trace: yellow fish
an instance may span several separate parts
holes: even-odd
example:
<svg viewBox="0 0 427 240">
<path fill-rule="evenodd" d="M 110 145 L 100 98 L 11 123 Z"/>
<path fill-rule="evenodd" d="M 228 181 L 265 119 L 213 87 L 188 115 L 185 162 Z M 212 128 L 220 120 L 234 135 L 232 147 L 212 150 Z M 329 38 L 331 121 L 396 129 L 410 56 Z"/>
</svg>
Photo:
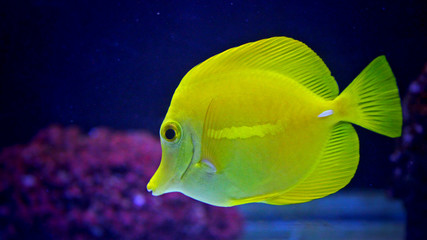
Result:
<svg viewBox="0 0 427 240">
<path fill-rule="evenodd" d="M 273 37 L 235 47 L 210 58 L 192 69 L 185 75 L 174 94 L 168 111 L 160 129 L 162 156 L 160 166 L 148 184 L 147 189 L 155 196 L 170 192 L 180 192 L 192 198 L 215 206 L 229 206 L 257 202 L 279 205 L 305 202 L 332 194 L 347 185 L 355 173 L 359 159 L 359 146 L 358 137 L 352 123 L 389 137 L 401 136 L 402 120 L 400 100 L 395 78 L 385 57 L 381 56 L 372 61 L 340 95 L 338 87 L 328 68 L 318 55 L 302 42 L 286 37 Z"/>
</svg>

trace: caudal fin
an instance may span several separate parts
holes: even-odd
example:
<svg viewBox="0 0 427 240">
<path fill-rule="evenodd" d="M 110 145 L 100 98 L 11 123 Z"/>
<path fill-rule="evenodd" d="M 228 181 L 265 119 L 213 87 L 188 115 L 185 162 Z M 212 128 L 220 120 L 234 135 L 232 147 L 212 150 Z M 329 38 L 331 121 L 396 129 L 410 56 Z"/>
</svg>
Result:
<svg viewBox="0 0 427 240">
<path fill-rule="evenodd" d="M 385 56 L 379 56 L 371 62 L 341 94 L 337 97 L 337 103 L 345 120 L 353 123 L 383 135 L 390 137 L 400 137 L 402 129 L 402 112 L 399 94 L 395 78 L 387 61 Z"/>
</svg>

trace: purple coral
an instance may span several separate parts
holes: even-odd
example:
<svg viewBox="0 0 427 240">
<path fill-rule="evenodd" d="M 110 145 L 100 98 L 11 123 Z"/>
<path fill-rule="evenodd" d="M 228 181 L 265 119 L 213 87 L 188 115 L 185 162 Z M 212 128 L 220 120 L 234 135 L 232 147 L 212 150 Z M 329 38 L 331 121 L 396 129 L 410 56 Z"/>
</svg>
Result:
<svg viewBox="0 0 427 240">
<path fill-rule="evenodd" d="M 393 168 L 393 183 L 390 189 L 393 196 L 403 199 L 406 210 L 407 223 L 406 226 L 406 239 L 427 239 L 427 231 L 425 226 L 427 226 L 427 176 L 427 86 L 427 62 L 422 72 L 418 78 L 411 83 L 403 102 L 403 117 L 404 121 L 402 133 L 402 138 L 400 138 L 396 147 L 395 151 L 390 158 Z"/>
<path fill-rule="evenodd" d="M 153 197 L 145 190 L 146 184 L 158 166 L 161 155 L 161 150 L 158 139 L 144 132 L 116 132 L 103 128 L 97 128 L 85 135 L 76 127 L 63 128 L 58 126 L 52 126 L 39 132 L 35 138 L 27 145 L 16 146 L 5 148 L 0 155 L 0 238 L 9 239 L 27 238 L 36 239 L 235 239 L 240 235 L 242 228 L 242 218 L 234 208 L 218 208 L 201 203 L 177 193 L 169 194 L 159 197 Z"/>
</svg>

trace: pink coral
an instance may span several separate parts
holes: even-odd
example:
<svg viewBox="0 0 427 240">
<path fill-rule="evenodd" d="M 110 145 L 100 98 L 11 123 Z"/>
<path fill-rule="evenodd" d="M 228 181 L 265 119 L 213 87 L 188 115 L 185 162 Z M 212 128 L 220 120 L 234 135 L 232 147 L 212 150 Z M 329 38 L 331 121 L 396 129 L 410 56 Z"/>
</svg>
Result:
<svg viewBox="0 0 427 240">
<path fill-rule="evenodd" d="M 52 126 L 39 132 L 29 145 L 14 146 L 5 148 L 0 155 L 0 238 L 63 239 L 236 239 L 242 231 L 242 218 L 234 208 L 218 208 L 201 203 L 177 193 L 169 194 L 159 197 L 153 197 L 145 190 L 146 184 L 158 165 L 162 154 L 158 139 L 144 132 L 116 132 L 103 128 L 92 129 L 87 136 L 75 127 L 63 128 L 59 126 Z"/>
</svg>

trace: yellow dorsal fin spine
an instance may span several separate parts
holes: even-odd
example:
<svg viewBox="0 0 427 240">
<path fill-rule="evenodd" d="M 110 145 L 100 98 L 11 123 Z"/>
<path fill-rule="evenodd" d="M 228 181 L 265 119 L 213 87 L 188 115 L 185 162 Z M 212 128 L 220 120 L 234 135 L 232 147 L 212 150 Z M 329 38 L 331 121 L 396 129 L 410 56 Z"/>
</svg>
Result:
<svg viewBox="0 0 427 240">
<path fill-rule="evenodd" d="M 306 45 L 299 41 L 285 37 L 274 37 L 249 43 L 228 50 L 214 56 L 190 70 L 179 85 L 184 88 L 197 82 L 206 81 L 214 81 L 215 74 L 222 74 L 226 72 L 233 72 L 244 71 L 248 69 L 267 71 L 282 75 L 299 83 L 314 93 L 328 100 L 333 100 L 338 94 L 338 86 L 327 67 L 319 56 Z"/>
</svg>

